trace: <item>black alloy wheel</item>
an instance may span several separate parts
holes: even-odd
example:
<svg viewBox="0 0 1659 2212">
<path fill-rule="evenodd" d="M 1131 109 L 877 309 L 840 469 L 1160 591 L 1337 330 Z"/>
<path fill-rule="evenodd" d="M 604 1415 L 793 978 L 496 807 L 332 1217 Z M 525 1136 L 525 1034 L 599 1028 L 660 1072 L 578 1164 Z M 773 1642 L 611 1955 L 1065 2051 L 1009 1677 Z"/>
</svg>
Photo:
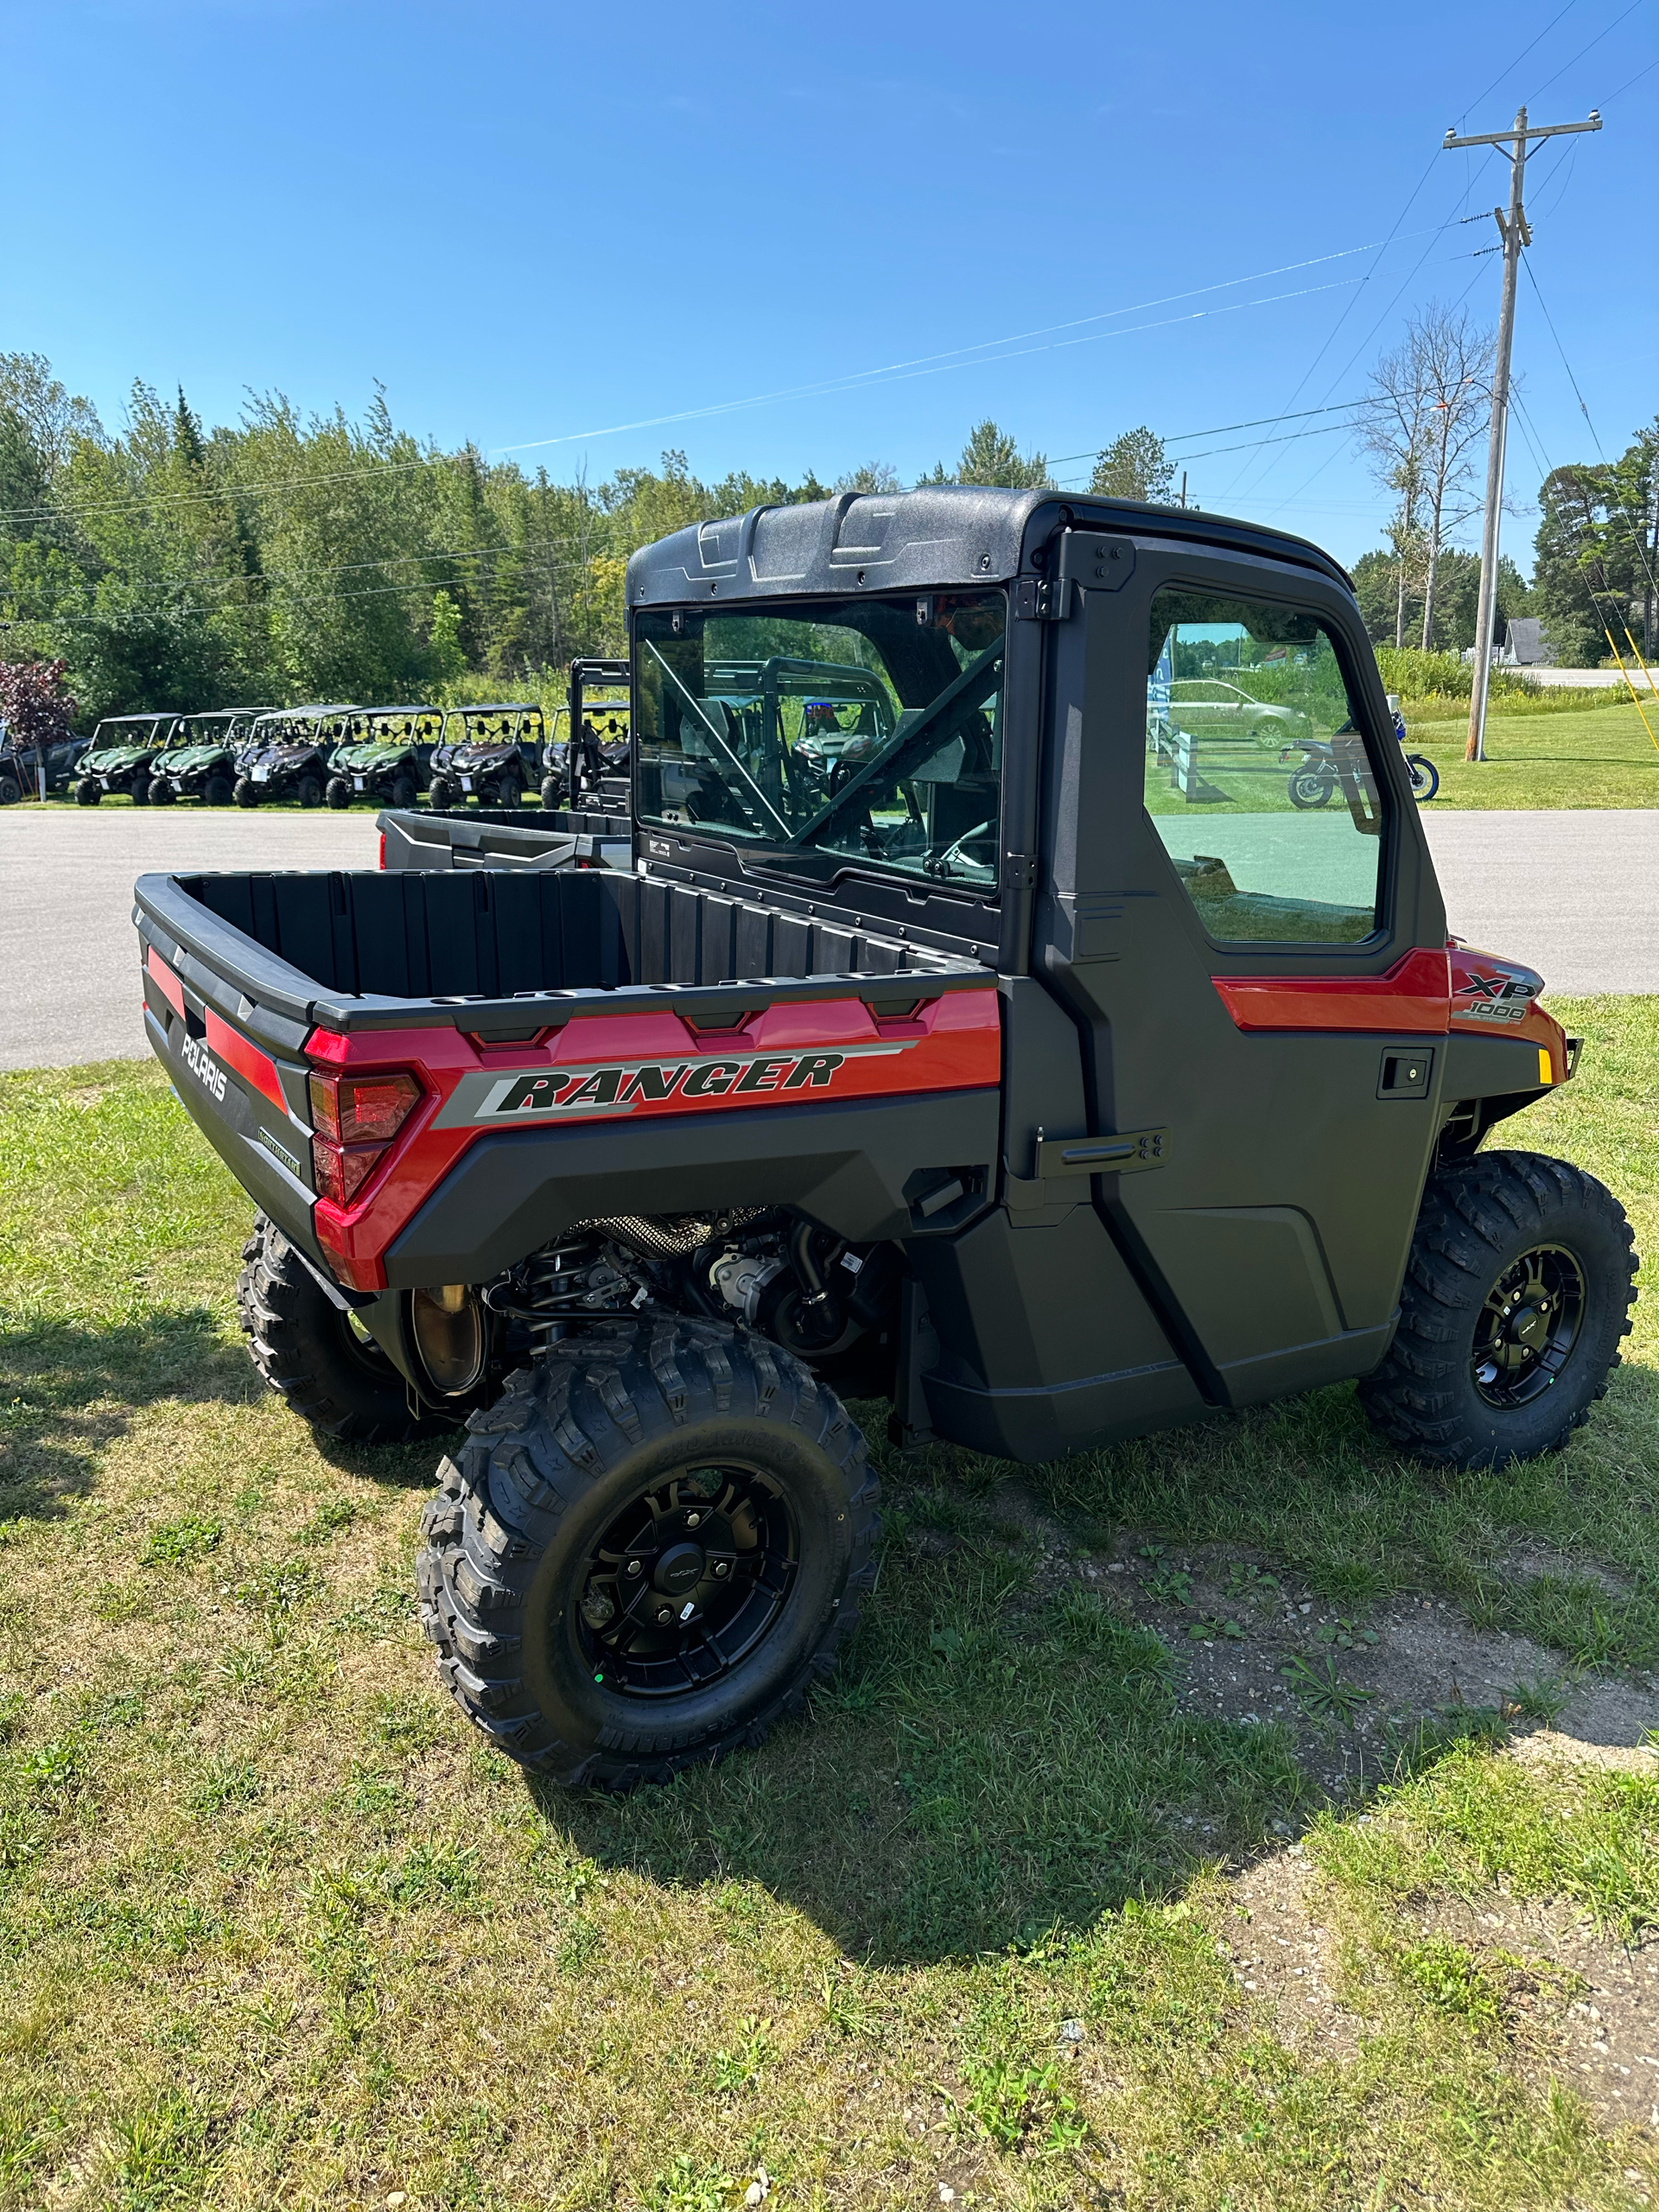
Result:
<svg viewBox="0 0 1659 2212">
<path fill-rule="evenodd" d="M 1571 1356 L 1583 1318 L 1586 1294 L 1584 1271 L 1575 1255 L 1562 1246 L 1533 1247 L 1509 1264 L 1488 1294 L 1475 1329 L 1471 1370 L 1476 1389 L 1486 1403 L 1501 1408 L 1523 1406 L 1553 1387 Z"/>
<path fill-rule="evenodd" d="M 441 1470 L 439 1493 L 425 1514 L 417 1567 L 423 1629 L 438 1648 L 440 1675 L 471 1721 L 500 1750 L 551 1782 L 626 1789 L 756 1743 L 830 1669 L 872 1581 L 876 1487 L 862 1439 L 831 1392 L 781 1347 L 712 1322 L 652 1319 L 580 1331 L 509 1378 L 497 1402 L 468 1416 L 467 1440 Z"/>
<path fill-rule="evenodd" d="M 666 1699 L 709 1684 L 745 1660 L 773 1626 L 786 1605 L 799 1568 L 799 1536 L 795 1516 L 779 1484 L 752 1466 L 693 1465 L 654 1484 L 619 1513 L 602 1534 L 581 1570 L 577 1611 L 594 1679 L 626 1696 Z"/>
<path fill-rule="evenodd" d="M 1607 1389 L 1636 1295 L 1634 1239 L 1623 1208 L 1605 1187 L 1570 1163 L 1522 1152 L 1485 1152 L 1441 1167 L 1428 1179 L 1408 1262 L 1395 1338 L 1382 1362 L 1358 1387 L 1370 1420 L 1390 1441 L 1433 1465 L 1497 1467 L 1560 1449 Z"/>
</svg>

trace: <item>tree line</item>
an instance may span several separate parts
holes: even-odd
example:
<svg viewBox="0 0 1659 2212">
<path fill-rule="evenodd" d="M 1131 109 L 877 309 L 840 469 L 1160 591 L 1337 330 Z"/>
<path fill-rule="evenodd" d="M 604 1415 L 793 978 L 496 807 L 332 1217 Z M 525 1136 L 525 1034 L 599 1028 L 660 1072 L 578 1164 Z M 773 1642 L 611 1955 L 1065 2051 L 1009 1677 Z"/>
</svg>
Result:
<svg viewBox="0 0 1659 2212">
<path fill-rule="evenodd" d="M 360 421 L 336 411 L 303 417 L 280 393 L 251 397 L 238 423 L 205 427 L 181 391 L 171 402 L 139 383 L 115 433 L 35 354 L 0 354 L 0 662 L 62 661 L 84 721 L 113 712 L 317 701 L 382 702 L 444 694 L 467 683 L 528 683 L 580 655 L 622 650 L 624 573 L 632 550 L 686 524 L 844 491 L 897 491 L 898 473 L 876 461 L 828 483 L 733 474 L 706 483 L 672 450 L 656 470 L 622 467 L 601 481 L 559 483 L 466 445 L 450 452 L 397 426 L 379 389 Z M 1368 458 L 1396 502 L 1388 542 L 1357 565 L 1361 606 L 1374 639 L 1445 650 L 1472 642 L 1478 560 L 1452 541 L 1475 514 L 1475 480 L 1490 407 L 1491 340 L 1459 312 L 1429 308 L 1378 364 L 1358 423 Z M 1604 619 L 1626 621 L 1649 658 L 1659 647 L 1659 418 L 1614 462 L 1556 469 L 1542 486 L 1533 582 L 1506 558 L 1498 587 L 1499 618 L 1538 612 L 1562 662 L 1601 659 Z M 918 480 L 1039 488 L 1052 484 L 1047 460 L 989 418 L 973 426 L 953 467 L 942 461 Z M 1156 503 L 1170 499 L 1175 467 L 1154 429 L 1125 430 L 1095 457 L 1090 492 Z"/>
</svg>

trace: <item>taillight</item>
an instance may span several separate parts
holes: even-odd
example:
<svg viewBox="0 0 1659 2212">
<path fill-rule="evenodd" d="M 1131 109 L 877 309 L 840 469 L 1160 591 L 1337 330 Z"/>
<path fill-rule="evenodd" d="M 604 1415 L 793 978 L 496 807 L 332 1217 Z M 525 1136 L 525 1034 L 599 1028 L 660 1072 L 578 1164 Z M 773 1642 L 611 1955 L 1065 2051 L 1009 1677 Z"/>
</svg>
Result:
<svg viewBox="0 0 1659 2212">
<path fill-rule="evenodd" d="M 318 1194 L 343 1207 L 350 1205 L 423 1096 L 421 1085 L 410 1073 L 403 1071 L 361 1075 L 312 1072 L 308 1078 L 314 1131 L 312 1151 Z"/>
<path fill-rule="evenodd" d="M 385 871 L 386 865 L 386 842 L 385 832 L 380 832 L 378 838 L 378 866 L 380 870 Z"/>
</svg>

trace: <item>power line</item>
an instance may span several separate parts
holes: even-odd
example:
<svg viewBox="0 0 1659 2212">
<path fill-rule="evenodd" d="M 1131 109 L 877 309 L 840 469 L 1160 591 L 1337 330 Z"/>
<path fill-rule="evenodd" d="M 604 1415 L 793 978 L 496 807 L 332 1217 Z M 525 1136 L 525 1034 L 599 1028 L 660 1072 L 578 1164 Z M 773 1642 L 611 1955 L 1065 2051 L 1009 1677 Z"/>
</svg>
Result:
<svg viewBox="0 0 1659 2212">
<path fill-rule="evenodd" d="M 1465 117 L 1479 105 L 1521 63 L 1577 3 L 1579 0 L 1567 0 L 1567 3 L 1518 54 L 1510 60 L 1489 85 L 1470 102 L 1462 113 Z"/>
<path fill-rule="evenodd" d="M 1630 4 L 1602 31 L 1576 54 L 1529 97 L 1529 104 L 1538 98 L 1587 54 L 1598 45 L 1643 3 L 1643 0 L 1630 0 Z"/>
</svg>

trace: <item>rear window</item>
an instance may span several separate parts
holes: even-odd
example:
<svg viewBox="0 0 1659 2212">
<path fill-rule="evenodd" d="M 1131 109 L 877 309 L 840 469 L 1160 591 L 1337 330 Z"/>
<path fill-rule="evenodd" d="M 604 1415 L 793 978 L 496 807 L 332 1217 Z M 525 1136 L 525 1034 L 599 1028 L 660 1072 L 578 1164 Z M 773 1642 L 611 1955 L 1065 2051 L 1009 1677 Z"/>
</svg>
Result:
<svg viewBox="0 0 1659 2212">
<path fill-rule="evenodd" d="M 708 830 L 746 845 L 836 856 L 955 884 L 994 889 L 998 874 L 1006 594 L 998 590 L 790 602 L 761 611 L 648 610 L 638 615 L 635 642 L 638 811 L 643 821 Z"/>
</svg>

